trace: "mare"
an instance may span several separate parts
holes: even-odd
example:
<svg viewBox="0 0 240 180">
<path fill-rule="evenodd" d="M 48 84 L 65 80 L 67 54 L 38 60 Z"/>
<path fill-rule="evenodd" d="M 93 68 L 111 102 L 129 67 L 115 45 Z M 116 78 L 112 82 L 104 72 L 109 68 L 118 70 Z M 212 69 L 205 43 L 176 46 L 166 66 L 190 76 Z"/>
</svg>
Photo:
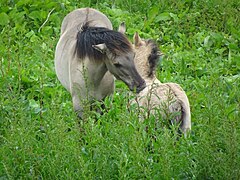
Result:
<svg viewBox="0 0 240 180">
<path fill-rule="evenodd" d="M 156 69 L 159 58 L 161 54 L 156 43 L 152 40 L 142 40 L 138 34 L 139 33 L 135 33 L 134 38 L 134 47 L 136 55 L 134 59 L 135 65 L 139 73 L 146 83 L 146 87 L 141 91 L 137 95 L 136 99 L 137 103 L 147 115 L 154 114 L 155 116 L 160 115 L 163 120 L 167 118 L 170 122 L 170 124 L 175 124 L 179 125 L 180 130 L 186 135 L 187 131 L 191 130 L 191 118 L 190 107 L 187 95 L 182 88 L 178 84 L 174 83 L 161 83 L 157 78 L 155 74 Z"/>
<path fill-rule="evenodd" d="M 123 33 L 112 30 L 112 25 L 109 19 L 102 13 L 94 9 L 88 8 L 82 8 L 73 11 L 66 15 L 62 23 L 60 39 L 57 44 L 55 54 L 55 68 L 57 76 L 62 85 L 71 93 L 74 110 L 77 112 L 79 117 L 83 118 L 84 107 L 86 102 L 99 101 L 103 100 L 107 96 L 113 94 L 115 85 L 114 82 L 114 76 L 118 79 L 123 81 L 133 92 L 134 89 L 137 93 L 146 87 L 145 82 L 138 73 L 134 64 L 134 53 L 132 45 L 128 40 Z M 118 31 L 126 25 L 121 24 Z"/>
</svg>

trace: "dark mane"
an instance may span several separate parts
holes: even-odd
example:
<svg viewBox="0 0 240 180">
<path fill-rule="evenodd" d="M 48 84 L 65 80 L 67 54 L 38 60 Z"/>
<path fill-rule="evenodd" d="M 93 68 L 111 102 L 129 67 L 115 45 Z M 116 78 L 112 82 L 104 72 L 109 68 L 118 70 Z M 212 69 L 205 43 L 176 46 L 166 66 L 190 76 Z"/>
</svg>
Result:
<svg viewBox="0 0 240 180">
<path fill-rule="evenodd" d="M 148 76 L 151 77 L 154 75 L 157 65 L 159 61 L 160 55 L 160 51 L 157 44 L 152 40 L 151 39 L 146 41 L 147 45 L 150 45 L 152 49 L 151 52 L 151 53 L 148 57 L 148 59 L 150 67 Z"/>
<path fill-rule="evenodd" d="M 92 45 L 96 45 L 98 44 L 105 43 L 110 52 L 111 52 L 116 56 L 124 54 L 129 52 L 132 51 L 132 47 L 130 42 L 128 40 L 125 35 L 119 32 L 102 27 L 92 27 L 88 25 L 90 23 L 85 23 L 81 28 L 77 35 L 76 51 L 79 58 L 83 59 L 87 56 L 92 60 L 102 60 L 107 57 L 106 56 L 106 55 L 98 51 L 92 47 Z"/>
</svg>

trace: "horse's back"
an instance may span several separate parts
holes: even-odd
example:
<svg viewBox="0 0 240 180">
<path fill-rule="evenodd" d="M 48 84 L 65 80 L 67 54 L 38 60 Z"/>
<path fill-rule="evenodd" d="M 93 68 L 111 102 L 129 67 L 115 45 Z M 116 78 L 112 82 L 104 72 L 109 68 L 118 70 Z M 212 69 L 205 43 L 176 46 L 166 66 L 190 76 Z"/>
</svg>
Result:
<svg viewBox="0 0 240 180">
<path fill-rule="evenodd" d="M 101 27 L 105 27 L 109 29 L 112 29 L 112 25 L 110 21 L 107 17 L 107 16 L 100 12 L 94 9 L 90 8 L 80 8 L 82 9 L 77 9 L 73 11 L 66 15 L 62 23 L 61 30 L 61 35 L 56 47 L 55 56 L 55 68 L 57 76 L 62 85 L 69 91 L 70 91 L 71 87 L 70 88 L 71 84 L 70 75 L 71 74 L 70 69 L 75 68 L 76 70 L 79 69 L 79 68 L 81 61 L 79 61 L 76 55 L 75 50 L 77 39 L 77 35 L 83 23 L 89 22 L 89 25 L 92 26 Z"/>
<path fill-rule="evenodd" d="M 62 23 L 61 30 L 61 35 L 69 31 L 69 35 L 72 34 L 74 35 L 74 39 L 80 29 L 82 24 L 86 22 L 90 22 L 89 24 L 90 26 L 101 27 L 105 27 L 109 29 L 112 29 L 112 25 L 110 21 L 107 17 L 107 16 L 100 12 L 94 9 L 90 8 L 81 8 L 73 11 L 66 15 Z"/>
</svg>

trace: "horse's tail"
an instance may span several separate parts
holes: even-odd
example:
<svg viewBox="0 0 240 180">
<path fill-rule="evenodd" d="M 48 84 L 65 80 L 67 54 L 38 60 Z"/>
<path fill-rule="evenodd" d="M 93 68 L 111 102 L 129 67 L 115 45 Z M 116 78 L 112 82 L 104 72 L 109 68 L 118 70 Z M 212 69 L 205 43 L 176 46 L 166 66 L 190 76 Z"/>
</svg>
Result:
<svg viewBox="0 0 240 180">
<path fill-rule="evenodd" d="M 174 83 L 168 83 L 169 87 L 170 86 L 179 102 L 181 106 L 182 115 L 181 116 L 181 121 L 180 128 L 181 130 L 184 134 L 186 137 L 187 132 L 191 130 L 191 117 L 190 106 L 188 98 L 185 92 L 184 91 L 178 84 Z"/>
</svg>

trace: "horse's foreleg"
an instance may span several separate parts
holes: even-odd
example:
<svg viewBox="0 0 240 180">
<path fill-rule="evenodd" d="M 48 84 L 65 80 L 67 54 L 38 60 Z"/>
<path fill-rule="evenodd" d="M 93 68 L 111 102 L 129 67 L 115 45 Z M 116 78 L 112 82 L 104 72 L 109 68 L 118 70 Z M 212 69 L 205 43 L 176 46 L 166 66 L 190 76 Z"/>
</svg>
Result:
<svg viewBox="0 0 240 180">
<path fill-rule="evenodd" d="M 73 83 L 75 82 L 71 83 L 71 93 L 73 105 L 74 110 L 77 114 L 80 119 L 83 119 L 84 113 L 83 99 L 85 94 L 83 90 L 81 90 L 80 85 L 77 83 Z"/>
<path fill-rule="evenodd" d="M 77 114 L 77 116 L 81 119 L 83 119 L 83 109 L 80 104 L 80 100 L 78 96 L 79 95 L 74 95 L 73 93 L 72 98 L 72 99 L 74 110 Z"/>
</svg>

